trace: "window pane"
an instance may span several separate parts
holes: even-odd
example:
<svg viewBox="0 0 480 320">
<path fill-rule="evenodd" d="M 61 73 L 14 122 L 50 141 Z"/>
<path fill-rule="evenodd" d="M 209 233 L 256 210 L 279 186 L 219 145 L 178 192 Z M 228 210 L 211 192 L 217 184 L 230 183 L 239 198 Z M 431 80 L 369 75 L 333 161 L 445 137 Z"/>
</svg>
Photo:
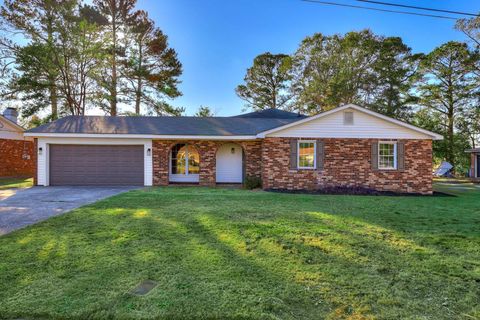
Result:
<svg viewBox="0 0 480 320">
<path fill-rule="evenodd" d="M 315 144 L 311 142 L 300 142 L 299 144 L 299 148 L 298 153 L 299 151 L 298 167 L 311 168 L 315 167 L 314 166 L 315 156 Z"/>
<path fill-rule="evenodd" d="M 394 169 L 395 167 L 395 144 L 391 144 L 383 143 L 384 144 L 379 144 L 379 168 L 388 169 Z"/>
<path fill-rule="evenodd" d="M 189 163 L 188 169 L 188 173 L 191 174 L 199 174 L 200 169 L 199 166 L 199 154 L 196 149 L 192 146 L 188 146 L 188 165 Z"/>
<path fill-rule="evenodd" d="M 389 155 L 393 155 L 394 153 L 394 145 L 392 144 L 380 144 L 379 152 L 380 155 L 384 155 L 388 156 Z"/>
<path fill-rule="evenodd" d="M 171 162 L 172 170 L 172 174 L 185 174 L 186 172 L 186 153 L 187 149 L 185 144 L 178 144 L 173 147 L 172 152 L 172 158 Z"/>
</svg>

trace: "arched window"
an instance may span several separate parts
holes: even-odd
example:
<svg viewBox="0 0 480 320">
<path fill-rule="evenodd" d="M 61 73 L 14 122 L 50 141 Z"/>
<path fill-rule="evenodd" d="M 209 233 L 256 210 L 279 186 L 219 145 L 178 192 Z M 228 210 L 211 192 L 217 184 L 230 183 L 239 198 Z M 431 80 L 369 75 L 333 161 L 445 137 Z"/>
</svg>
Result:
<svg viewBox="0 0 480 320">
<path fill-rule="evenodd" d="M 171 175 L 186 175 L 184 176 L 192 175 L 198 175 L 200 170 L 199 166 L 200 162 L 200 158 L 199 154 L 197 150 L 194 146 L 187 144 L 177 144 L 172 148 L 171 155 Z"/>
</svg>

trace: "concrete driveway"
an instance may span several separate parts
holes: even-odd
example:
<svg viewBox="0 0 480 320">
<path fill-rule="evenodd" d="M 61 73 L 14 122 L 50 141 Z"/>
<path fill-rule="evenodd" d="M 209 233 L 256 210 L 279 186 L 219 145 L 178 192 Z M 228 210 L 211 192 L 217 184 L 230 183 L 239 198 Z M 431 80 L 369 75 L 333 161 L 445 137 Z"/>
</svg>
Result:
<svg viewBox="0 0 480 320">
<path fill-rule="evenodd" d="M 121 193 L 134 189 L 138 189 L 138 187 L 34 187 L 25 189 L 14 189 L 0 190 L 0 235 L 8 233 L 12 231 L 64 213 L 78 207 Z"/>
</svg>

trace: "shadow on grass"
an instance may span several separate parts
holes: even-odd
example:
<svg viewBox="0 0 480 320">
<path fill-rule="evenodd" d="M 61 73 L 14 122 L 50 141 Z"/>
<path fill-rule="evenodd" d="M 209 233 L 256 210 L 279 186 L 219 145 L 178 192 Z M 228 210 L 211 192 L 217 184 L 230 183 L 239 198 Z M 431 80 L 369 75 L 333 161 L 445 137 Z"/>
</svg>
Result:
<svg viewBox="0 0 480 320">
<path fill-rule="evenodd" d="M 71 214 L 48 220 L 40 224 L 0 238 L 0 312 L 8 317 L 85 318 L 167 318 L 198 319 L 255 318 L 260 319 L 377 318 L 419 318 L 452 319 L 462 314 L 477 315 L 479 256 L 477 226 L 473 200 L 462 196 L 462 210 L 452 206 L 456 198 L 425 198 L 287 195 L 231 190 L 166 188 L 130 192 L 77 210 Z M 156 280 L 160 285 L 145 297 L 133 297 L 125 293 L 144 279 Z"/>
</svg>

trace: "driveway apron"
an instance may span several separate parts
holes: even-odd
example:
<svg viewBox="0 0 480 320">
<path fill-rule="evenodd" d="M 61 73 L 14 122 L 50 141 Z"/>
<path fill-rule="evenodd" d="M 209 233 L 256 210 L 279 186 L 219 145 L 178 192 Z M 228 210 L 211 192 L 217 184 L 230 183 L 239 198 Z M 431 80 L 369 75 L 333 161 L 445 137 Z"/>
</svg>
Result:
<svg viewBox="0 0 480 320">
<path fill-rule="evenodd" d="M 134 189 L 138 189 L 140 187 L 33 187 L 25 189 L 14 189 L 0 190 L 0 235 L 8 233 L 12 231 L 64 213 L 81 206 L 92 203 L 105 198 Z"/>
</svg>

